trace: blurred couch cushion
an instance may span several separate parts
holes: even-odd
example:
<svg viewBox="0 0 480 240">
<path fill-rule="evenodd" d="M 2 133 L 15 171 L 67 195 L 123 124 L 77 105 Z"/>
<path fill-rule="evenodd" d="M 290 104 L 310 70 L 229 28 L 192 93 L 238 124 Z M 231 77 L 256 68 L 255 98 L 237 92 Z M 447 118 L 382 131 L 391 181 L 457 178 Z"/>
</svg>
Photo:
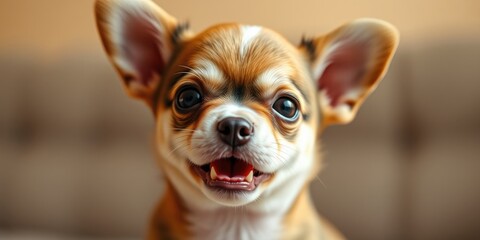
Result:
<svg viewBox="0 0 480 240">
<path fill-rule="evenodd" d="M 47 136 L 70 137 L 76 138 L 83 137 L 89 138 L 94 137 L 131 135 L 144 136 L 153 130 L 153 117 L 148 108 L 141 103 L 128 98 L 124 93 L 120 82 L 113 69 L 107 61 L 102 53 L 95 54 L 91 53 L 72 53 L 64 56 L 60 59 L 33 59 L 37 65 L 29 65 L 25 63 L 21 66 L 14 68 L 7 66 L 10 70 L 7 83 L 14 87 L 8 87 L 6 105 L 15 113 L 5 113 L 7 117 L 18 116 L 23 123 L 25 128 L 32 131 L 34 135 Z M 21 84 L 16 82 L 16 78 L 22 78 Z M 15 56 L 10 56 L 10 59 L 15 59 Z"/>
<path fill-rule="evenodd" d="M 24 90 L 26 85 L 29 84 L 29 78 L 31 78 L 31 71 L 35 68 L 37 63 L 34 57 L 27 55 L 8 53 L 0 53 L 0 72 L 2 75 L 0 81 L 1 85 L 0 90 L 0 140 L 6 140 L 19 132 L 24 126 L 26 122 L 24 114 L 22 110 L 27 101 L 27 97 Z"/>
<path fill-rule="evenodd" d="M 334 127 L 326 131 L 323 138 L 323 160 L 326 167 L 311 186 L 313 198 L 320 213 L 335 224 L 349 239 L 397 239 L 401 230 L 401 198 L 402 190 L 401 186 L 402 176 L 402 157 L 396 137 L 388 137 L 369 134 L 361 135 L 352 133 L 347 135 L 339 134 L 340 127 Z"/>
<path fill-rule="evenodd" d="M 422 142 L 411 162 L 410 172 L 406 175 L 410 191 L 408 202 L 410 209 L 410 221 L 409 226 L 412 232 L 411 239 L 480 239 L 479 229 L 480 223 L 480 176 L 478 172 L 480 168 L 480 134 L 451 134 L 447 137 L 432 138 L 428 141 Z"/>
<path fill-rule="evenodd" d="M 3 227 L 11 230 L 20 229 L 46 231 L 69 234 L 80 234 L 96 236 L 115 237 L 127 236 L 136 237 L 143 235 L 145 227 L 151 212 L 163 189 L 162 180 L 152 156 L 149 141 L 141 141 L 133 143 L 128 139 L 121 139 L 94 146 L 90 145 L 85 145 L 80 142 L 69 142 L 62 139 L 57 139 L 48 140 L 44 139 L 29 147 L 22 148 L 22 152 L 13 158 L 7 159 L 2 159 L 2 166 L 6 166 L 9 171 L 2 171 L 0 186 L 2 195 L 0 221 Z"/>
<path fill-rule="evenodd" d="M 480 86 L 480 39 L 468 38 L 444 39 L 414 46 L 408 51 L 409 57 L 403 69 L 409 69 L 406 81 L 406 100 L 409 101 L 409 106 L 416 125 L 416 130 L 429 134 L 439 135 L 441 133 L 446 135 L 461 131 L 467 133 L 473 130 L 480 132 L 480 96 L 479 92 Z"/>
<path fill-rule="evenodd" d="M 0 170 L 0 229 L 12 231 L 43 232 L 53 232 L 72 236 L 137 237 L 143 235 L 150 213 L 163 189 L 163 182 L 153 156 L 153 118 L 147 108 L 140 103 L 127 98 L 116 75 L 102 53 L 92 54 L 86 52 L 67 54 L 60 59 L 41 59 L 33 55 L 27 58 L 17 54 L 0 54 L 0 66 L 3 76 L 0 91 Z"/>
</svg>

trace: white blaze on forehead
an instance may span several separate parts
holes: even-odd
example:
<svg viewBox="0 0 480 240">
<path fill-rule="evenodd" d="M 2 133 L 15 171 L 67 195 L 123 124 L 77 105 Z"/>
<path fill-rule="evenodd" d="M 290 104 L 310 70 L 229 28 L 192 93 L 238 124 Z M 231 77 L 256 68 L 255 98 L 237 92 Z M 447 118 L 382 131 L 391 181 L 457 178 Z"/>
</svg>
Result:
<svg viewBox="0 0 480 240">
<path fill-rule="evenodd" d="M 244 57 L 251 43 L 260 33 L 262 29 L 261 27 L 257 26 L 241 26 L 242 39 L 240 49 L 240 53 L 241 57 Z"/>
<path fill-rule="evenodd" d="M 223 73 L 217 65 L 211 61 L 206 59 L 200 59 L 195 62 L 196 63 L 196 67 L 191 69 L 193 75 L 199 77 L 201 80 L 206 81 L 214 82 L 218 83 L 224 80 L 224 75 Z"/>
</svg>

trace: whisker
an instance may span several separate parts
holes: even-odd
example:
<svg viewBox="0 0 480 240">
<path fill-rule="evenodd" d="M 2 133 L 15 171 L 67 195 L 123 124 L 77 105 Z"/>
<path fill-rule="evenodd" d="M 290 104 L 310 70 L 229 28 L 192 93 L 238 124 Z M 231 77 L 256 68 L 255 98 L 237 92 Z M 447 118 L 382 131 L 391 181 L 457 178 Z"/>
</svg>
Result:
<svg viewBox="0 0 480 240">
<path fill-rule="evenodd" d="M 318 180 L 325 189 L 329 189 L 328 188 L 321 178 L 317 175 L 315 176 L 315 180 Z"/>
<path fill-rule="evenodd" d="M 191 74 L 201 80 L 204 80 L 200 75 L 197 70 L 185 65 L 179 65 L 179 66 L 187 69 L 191 71 L 190 72 L 186 72 L 187 74 Z"/>
<path fill-rule="evenodd" d="M 179 144 L 179 145 L 170 151 L 167 155 L 167 157 L 173 156 L 171 155 L 176 151 L 181 148 L 186 147 L 189 145 L 187 144 Z"/>
<path fill-rule="evenodd" d="M 183 132 L 196 132 L 200 130 L 192 129 L 188 129 L 176 128 L 172 128 L 172 130 L 175 130 Z"/>
</svg>

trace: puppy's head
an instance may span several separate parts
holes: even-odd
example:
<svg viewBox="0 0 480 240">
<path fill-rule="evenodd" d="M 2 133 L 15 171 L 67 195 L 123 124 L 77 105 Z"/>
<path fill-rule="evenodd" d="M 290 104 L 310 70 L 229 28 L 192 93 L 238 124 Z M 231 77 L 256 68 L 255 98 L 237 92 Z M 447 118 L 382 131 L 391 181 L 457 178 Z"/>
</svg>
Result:
<svg viewBox="0 0 480 240">
<path fill-rule="evenodd" d="M 381 21 L 364 19 L 349 23 L 324 36 L 302 41 L 299 47 L 295 47 L 273 31 L 261 27 L 229 24 L 215 26 L 195 35 L 186 27 L 149 0 L 99 0 L 96 4 L 96 14 L 99 31 L 108 56 L 119 73 L 128 94 L 145 102 L 150 106 L 156 117 L 156 145 L 159 151 L 161 164 L 170 182 L 185 199 L 204 204 L 232 206 L 247 205 L 257 199 L 268 199 L 270 195 L 292 199 L 319 167 L 319 159 L 314 159 L 317 134 L 326 126 L 337 123 L 348 123 L 353 119 L 360 105 L 382 78 L 397 45 L 397 32 L 391 25 Z"/>
</svg>

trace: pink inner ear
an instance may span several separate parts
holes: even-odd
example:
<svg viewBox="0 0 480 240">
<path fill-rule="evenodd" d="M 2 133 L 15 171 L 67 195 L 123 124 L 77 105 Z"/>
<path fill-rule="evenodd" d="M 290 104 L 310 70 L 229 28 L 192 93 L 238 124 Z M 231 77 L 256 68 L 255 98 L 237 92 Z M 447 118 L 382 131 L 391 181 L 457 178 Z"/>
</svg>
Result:
<svg viewBox="0 0 480 240">
<path fill-rule="evenodd" d="M 365 46 L 361 44 L 344 44 L 337 47 L 327 58 L 327 66 L 319 78 L 319 90 L 326 90 L 326 92 L 331 101 L 330 104 L 333 107 L 337 106 L 340 102 L 341 98 L 351 90 L 361 85 L 361 81 L 363 77 L 365 70 L 366 54 L 367 50 Z"/>
<path fill-rule="evenodd" d="M 165 63 L 161 55 L 160 50 L 162 43 L 159 38 L 159 31 L 150 23 L 147 20 L 131 16 L 127 21 L 124 38 L 125 38 L 125 43 L 121 46 L 127 58 L 127 61 L 131 62 L 137 72 L 139 79 L 130 79 L 129 81 L 135 80 L 144 85 L 144 86 L 148 86 L 153 79 L 153 74 L 155 73 L 160 74 L 165 65 Z"/>
</svg>

